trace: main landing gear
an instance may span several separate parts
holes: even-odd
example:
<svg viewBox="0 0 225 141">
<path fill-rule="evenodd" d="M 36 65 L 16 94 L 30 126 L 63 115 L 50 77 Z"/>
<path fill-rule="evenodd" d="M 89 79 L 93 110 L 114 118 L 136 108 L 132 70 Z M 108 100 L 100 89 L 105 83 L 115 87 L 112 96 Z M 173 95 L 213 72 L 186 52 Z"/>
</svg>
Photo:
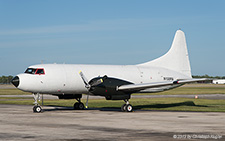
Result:
<svg viewBox="0 0 225 141">
<path fill-rule="evenodd" d="M 79 101 L 75 103 L 74 106 L 74 110 L 84 110 L 84 105 L 81 101 L 81 98 L 76 98 L 77 101 Z"/>
<path fill-rule="evenodd" d="M 131 104 L 130 105 L 128 99 L 123 100 L 127 103 L 125 105 L 124 103 L 121 107 L 121 111 L 126 112 L 132 112 L 133 110 L 133 108 Z"/>
<path fill-rule="evenodd" d="M 33 107 L 33 111 L 34 113 L 38 113 L 42 112 L 42 108 L 41 107 L 38 103 L 37 101 L 39 100 L 40 102 L 40 94 L 38 93 L 33 93 L 33 95 L 35 102 L 34 101 L 35 106 Z"/>
</svg>

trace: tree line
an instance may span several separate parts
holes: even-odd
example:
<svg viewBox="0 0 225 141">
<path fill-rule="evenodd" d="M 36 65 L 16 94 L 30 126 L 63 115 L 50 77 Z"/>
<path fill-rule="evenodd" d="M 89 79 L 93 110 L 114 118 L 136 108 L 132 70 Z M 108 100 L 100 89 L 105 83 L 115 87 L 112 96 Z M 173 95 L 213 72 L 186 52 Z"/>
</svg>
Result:
<svg viewBox="0 0 225 141">
<path fill-rule="evenodd" d="M 10 76 L 1 76 L 0 79 L 0 84 L 10 84 L 11 79 L 12 81 L 13 76 L 9 75 Z"/>
<path fill-rule="evenodd" d="M 192 75 L 193 78 L 205 78 L 218 79 L 225 79 L 225 76 L 210 76 L 206 74 L 204 75 Z"/>
</svg>

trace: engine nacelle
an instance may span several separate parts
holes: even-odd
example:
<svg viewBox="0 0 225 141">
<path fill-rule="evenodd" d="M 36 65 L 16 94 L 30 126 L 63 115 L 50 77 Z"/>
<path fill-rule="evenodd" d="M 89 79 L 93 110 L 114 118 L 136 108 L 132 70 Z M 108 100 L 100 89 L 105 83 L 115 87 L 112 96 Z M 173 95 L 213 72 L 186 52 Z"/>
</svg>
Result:
<svg viewBox="0 0 225 141">
<path fill-rule="evenodd" d="M 92 79 L 89 83 L 90 87 L 89 92 L 90 92 L 95 95 L 106 96 L 104 97 L 108 100 L 119 100 L 130 99 L 130 94 L 132 93 L 128 93 L 123 91 L 118 91 L 117 88 L 118 87 L 122 85 L 133 84 L 133 83 L 123 80 L 115 78 L 110 78 L 112 77 L 103 76 L 105 77 L 97 77 Z"/>
</svg>

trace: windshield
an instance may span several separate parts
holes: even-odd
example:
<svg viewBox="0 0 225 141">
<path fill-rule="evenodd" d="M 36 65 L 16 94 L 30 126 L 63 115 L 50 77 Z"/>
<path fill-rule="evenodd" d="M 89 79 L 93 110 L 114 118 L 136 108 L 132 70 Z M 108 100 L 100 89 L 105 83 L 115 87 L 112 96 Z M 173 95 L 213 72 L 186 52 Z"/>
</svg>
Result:
<svg viewBox="0 0 225 141">
<path fill-rule="evenodd" d="M 25 73 L 34 74 L 35 74 L 36 70 L 37 69 L 29 68 L 25 71 Z"/>
<path fill-rule="evenodd" d="M 45 73 L 44 69 L 42 68 L 26 68 L 28 69 L 24 72 L 30 74 L 35 74 L 44 75 Z"/>
</svg>

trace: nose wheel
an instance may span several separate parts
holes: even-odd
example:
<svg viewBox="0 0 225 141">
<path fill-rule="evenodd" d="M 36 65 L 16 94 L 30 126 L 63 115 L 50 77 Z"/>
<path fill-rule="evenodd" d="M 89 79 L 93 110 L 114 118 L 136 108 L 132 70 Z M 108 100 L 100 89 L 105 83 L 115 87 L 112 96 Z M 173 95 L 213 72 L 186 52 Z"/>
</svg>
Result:
<svg viewBox="0 0 225 141">
<path fill-rule="evenodd" d="M 42 110 L 41 106 L 35 105 L 33 108 L 33 112 L 35 113 L 39 113 L 43 111 Z"/>
<path fill-rule="evenodd" d="M 124 103 L 121 107 L 121 111 L 126 112 L 132 112 L 133 110 L 133 108 L 131 104 L 130 105 L 128 100 L 123 100 L 127 103 L 125 105 Z"/>
</svg>

